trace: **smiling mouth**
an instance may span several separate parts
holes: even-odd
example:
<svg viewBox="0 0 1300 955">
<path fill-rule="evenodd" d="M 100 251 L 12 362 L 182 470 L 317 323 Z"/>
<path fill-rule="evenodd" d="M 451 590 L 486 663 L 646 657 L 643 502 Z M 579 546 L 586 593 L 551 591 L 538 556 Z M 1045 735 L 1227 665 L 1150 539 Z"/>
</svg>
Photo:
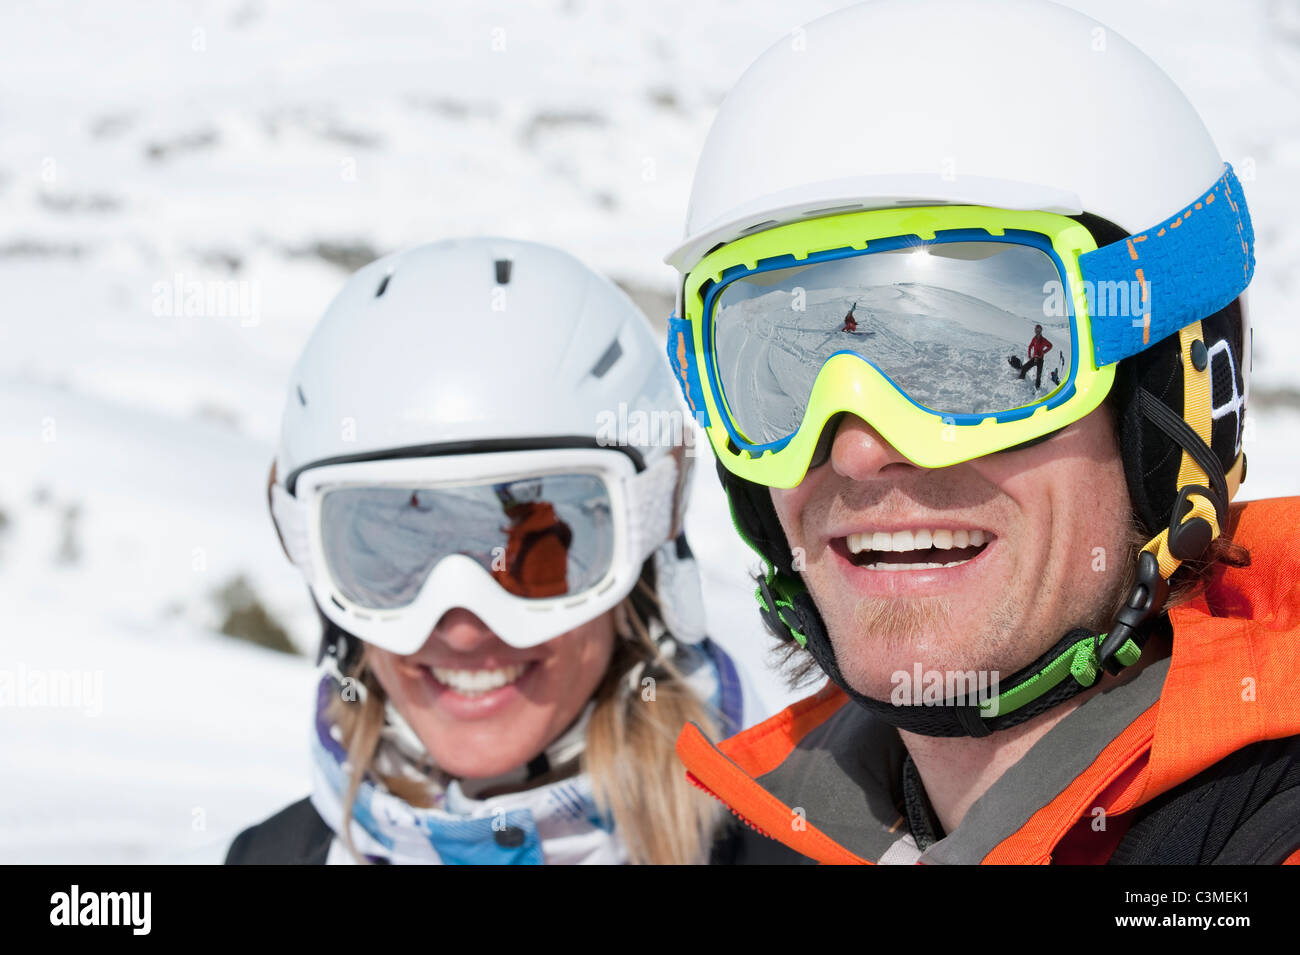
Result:
<svg viewBox="0 0 1300 955">
<path fill-rule="evenodd" d="M 864 569 L 889 572 L 942 569 L 959 566 L 977 557 L 995 538 L 990 531 L 979 530 L 920 529 L 889 532 L 868 532 L 852 534 L 840 539 L 850 562 Z"/>
<path fill-rule="evenodd" d="M 463 669 L 439 667 L 426 667 L 436 681 L 445 687 L 467 698 L 474 698 L 515 683 L 532 667 L 532 662 L 491 669 Z"/>
</svg>

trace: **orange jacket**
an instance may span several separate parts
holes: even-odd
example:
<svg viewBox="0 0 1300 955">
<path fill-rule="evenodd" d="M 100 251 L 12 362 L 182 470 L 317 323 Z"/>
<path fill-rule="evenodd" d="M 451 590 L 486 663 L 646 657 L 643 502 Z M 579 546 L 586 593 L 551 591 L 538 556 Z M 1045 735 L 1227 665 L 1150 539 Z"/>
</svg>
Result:
<svg viewBox="0 0 1300 955">
<path fill-rule="evenodd" d="M 510 511 L 511 523 L 508 529 L 504 568 L 492 573 L 507 591 L 518 596 L 533 598 L 563 596 L 567 591 L 568 550 L 572 540 L 572 532 L 569 526 L 559 519 L 553 504 L 544 500 L 517 504 Z"/>
<path fill-rule="evenodd" d="M 1136 809 L 1249 744 L 1300 734 L 1300 567 L 1293 538 L 1300 523 L 1300 497 L 1253 502 L 1233 506 L 1233 539 L 1251 550 L 1251 566 L 1218 570 L 1206 594 L 1169 612 L 1173 632 L 1172 655 L 1147 666 L 1130 681 L 1094 695 L 1051 729 L 969 809 L 961 825 L 918 858 L 896 796 L 903 751 L 899 733 L 858 706 L 832 684 L 764 722 L 714 746 L 693 723 L 685 726 L 676 748 L 693 781 L 719 798 L 752 827 L 817 862 L 857 864 L 878 862 L 999 863 L 1104 862 L 1120 841 Z M 1297 850 L 1286 861 L 1300 861 Z"/>
</svg>

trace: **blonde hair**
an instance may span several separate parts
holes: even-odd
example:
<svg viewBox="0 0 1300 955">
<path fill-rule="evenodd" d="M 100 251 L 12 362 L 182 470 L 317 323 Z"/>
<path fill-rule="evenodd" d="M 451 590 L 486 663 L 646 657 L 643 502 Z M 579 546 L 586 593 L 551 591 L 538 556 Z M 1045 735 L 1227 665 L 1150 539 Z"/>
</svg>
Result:
<svg viewBox="0 0 1300 955">
<path fill-rule="evenodd" d="M 695 722 L 712 737 L 717 735 L 718 721 L 711 707 L 693 692 L 671 660 L 662 654 L 655 638 L 661 616 L 653 588 L 643 577 L 632 594 L 614 609 L 617 638 L 609 667 L 594 695 L 580 769 L 588 774 L 597 806 L 613 818 L 615 835 L 622 843 L 631 864 L 705 864 L 723 815 L 721 804 L 691 784 L 675 754 L 675 739 L 686 722 Z M 383 727 L 387 697 L 362 654 L 352 674 L 366 689 L 359 703 L 335 697 L 328 713 L 340 729 L 350 769 L 348 787 L 344 800 L 344 819 L 350 820 L 359 789 L 368 772 L 379 779 L 392 794 L 414 806 L 430 806 L 429 787 L 413 779 L 374 772 L 373 764 Z M 357 861 L 364 861 L 354 846 L 349 825 L 344 826 L 343 839 Z"/>
</svg>

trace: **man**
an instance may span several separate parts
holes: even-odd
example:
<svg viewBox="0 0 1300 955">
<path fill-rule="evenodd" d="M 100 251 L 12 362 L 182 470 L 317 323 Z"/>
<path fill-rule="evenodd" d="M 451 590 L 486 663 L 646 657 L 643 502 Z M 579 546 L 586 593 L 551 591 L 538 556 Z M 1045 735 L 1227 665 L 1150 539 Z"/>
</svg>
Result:
<svg viewBox="0 0 1300 955">
<path fill-rule="evenodd" d="M 1292 534 L 1300 501 L 1230 502 L 1246 472 L 1241 446 L 1250 341 L 1239 297 L 1253 274 L 1253 235 L 1242 189 L 1186 98 L 1143 53 L 1083 14 L 1037 0 L 877 0 L 827 16 L 763 54 L 722 105 L 697 168 L 685 240 L 668 258 L 685 276 L 668 342 L 684 392 L 710 439 L 738 529 L 762 559 L 759 608 L 797 670 L 819 665 L 830 681 L 811 698 L 717 746 L 688 725 L 677 749 L 691 776 L 795 860 L 850 863 L 1275 862 L 1300 859 L 1300 704 L 1294 691 L 1300 615 Z M 1026 409 L 978 369 L 1051 287 L 1068 289 L 1074 359 L 1065 386 Z M 815 303 L 851 287 L 881 302 L 877 334 L 854 349 L 817 352 L 764 330 L 815 318 L 788 305 L 796 285 Z M 1136 316 L 1088 315 L 1082 288 L 1102 281 L 1144 281 L 1155 306 Z M 828 129 L 856 140 L 832 151 L 806 148 Z M 861 98 L 855 63 L 873 63 L 873 95 Z M 912 38 L 925 36 L 922 69 Z"/>
<path fill-rule="evenodd" d="M 1053 348 L 1050 341 L 1042 336 L 1042 325 L 1035 325 L 1034 335 L 1027 349 L 1028 360 L 1021 365 L 1019 377 L 1022 381 L 1030 368 L 1036 368 L 1035 390 L 1040 389 L 1044 355 Z"/>
</svg>

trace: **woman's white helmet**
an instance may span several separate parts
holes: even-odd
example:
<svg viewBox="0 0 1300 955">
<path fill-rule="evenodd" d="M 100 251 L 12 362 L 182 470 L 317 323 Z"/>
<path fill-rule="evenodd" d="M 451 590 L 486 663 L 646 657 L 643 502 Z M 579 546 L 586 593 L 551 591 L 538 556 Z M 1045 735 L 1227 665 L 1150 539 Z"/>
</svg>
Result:
<svg viewBox="0 0 1300 955">
<path fill-rule="evenodd" d="M 692 642 L 704 636 L 697 572 L 681 534 L 692 460 L 663 423 L 689 427 L 661 346 L 645 317 L 620 289 L 567 253 L 541 244 L 498 238 L 470 238 L 435 242 L 377 260 L 352 275 L 313 331 L 290 379 L 271 493 L 273 514 L 287 553 L 304 572 L 321 612 L 346 632 L 351 618 L 337 607 L 312 557 L 307 516 L 294 497 L 301 475 L 335 463 L 406 459 L 424 453 L 461 456 L 520 447 L 583 448 L 615 446 L 638 461 L 638 470 L 666 473 L 644 525 L 657 539 L 651 540 L 658 593 L 668 629 L 678 638 Z"/>
</svg>

